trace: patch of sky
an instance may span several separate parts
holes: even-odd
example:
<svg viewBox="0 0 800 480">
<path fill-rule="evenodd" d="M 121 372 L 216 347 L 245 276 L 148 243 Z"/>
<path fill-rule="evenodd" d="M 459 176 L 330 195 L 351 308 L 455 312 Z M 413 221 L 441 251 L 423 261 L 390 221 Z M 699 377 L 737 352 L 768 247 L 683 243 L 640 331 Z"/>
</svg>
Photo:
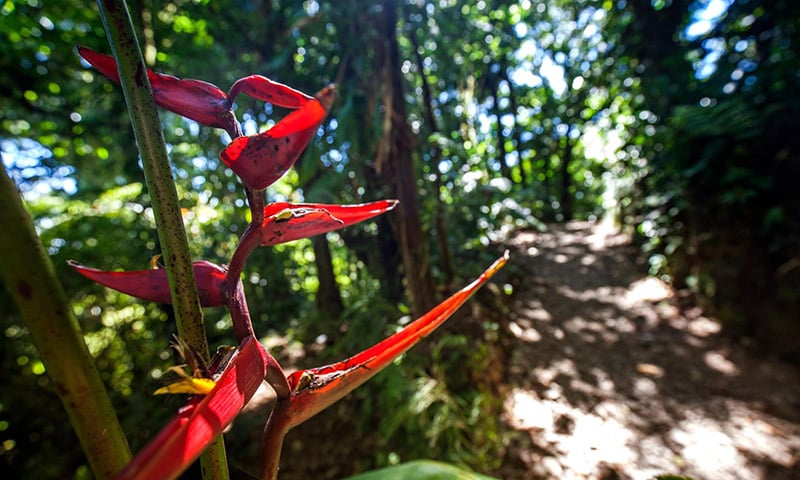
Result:
<svg viewBox="0 0 800 480">
<path fill-rule="evenodd" d="M 62 191 L 68 194 L 73 194 L 77 192 L 77 181 L 73 178 L 74 168 L 66 165 L 49 166 L 43 161 L 53 158 L 52 151 L 34 140 L 23 138 L 19 139 L 0 139 L 0 151 L 2 155 L 3 164 L 22 193 L 28 199 L 51 194 L 56 191 Z"/>
<path fill-rule="evenodd" d="M 257 134 L 259 131 L 259 127 L 257 121 L 251 114 L 247 113 L 243 115 L 242 128 L 244 135 L 248 136 Z"/>
<path fill-rule="evenodd" d="M 730 7 L 734 0 L 698 0 L 695 5 L 695 8 L 691 17 L 691 21 L 685 31 L 687 38 L 693 40 L 701 37 L 711 32 Z"/>
<path fill-rule="evenodd" d="M 724 16 L 734 0 L 699 0 L 695 3 L 690 22 L 685 31 L 686 38 L 691 41 L 699 39 L 710 33 Z M 695 64 L 695 76 L 699 79 L 707 79 L 716 71 L 718 62 L 725 52 L 726 44 L 722 38 L 707 38 L 701 44 L 706 53 L 702 59 Z"/>
<path fill-rule="evenodd" d="M 321 155 L 321 163 L 327 168 L 332 168 L 337 172 L 341 173 L 348 162 L 348 157 L 347 152 L 349 148 L 349 143 L 347 143 L 338 148 L 333 148 Z"/>
<path fill-rule="evenodd" d="M 516 55 L 520 61 L 520 66 L 511 72 L 511 79 L 515 84 L 532 88 L 542 86 L 545 80 L 557 97 L 565 93 L 567 87 L 564 68 L 556 63 L 549 53 L 538 47 L 533 39 L 528 38 L 523 41 Z"/>
</svg>

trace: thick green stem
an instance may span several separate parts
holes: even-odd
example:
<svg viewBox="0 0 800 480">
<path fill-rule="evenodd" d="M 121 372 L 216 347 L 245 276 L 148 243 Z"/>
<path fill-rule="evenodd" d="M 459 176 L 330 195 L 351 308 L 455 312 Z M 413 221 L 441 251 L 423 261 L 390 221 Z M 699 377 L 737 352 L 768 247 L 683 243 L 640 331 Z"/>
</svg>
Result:
<svg viewBox="0 0 800 480">
<path fill-rule="evenodd" d="M 179 336 L 208 360 L 209 356 L 196 284 L 194 279 L 189 248 L 177 195 L 159 119 L 146 69 L 125 0 L 97 0 L 110 45 L 117 62 L 122 86 L 142 160 L 145 178 L 151 198 L 163 256 L 166 265 Z M 224 447 L 221 436 L 200 459 L 206 478 L 228 479 Z"/>
<path fill-rule="evenodd" d="M 0 167 L 0 238 L 0 276 L 13 298 L 39 351 L 47 372 L 67 412 L 96 478 L 109 479 L 131 459 L 130 449 L 95 365 L 84 341 L 80 328 L 50 260 L 36 233 L 31 219 L 25 210 L 16 188 L 4 169 Z"/>
<path fill-rule="evenodd" d="M 207 480 L 214 479 L 229 479 L 229 471 L 227 461 L 227 456 L 223 437 L 220 435 L 209 445 L 207 449 L 200 458 L 201 472 L 202 477 Z"/>
<path fill-rule="evenodd" d="M 152 96 L 150 85 L 125 3 L 117 0 L 98 0 L 101 10 L 108 37 L 119 68 L 121 81 L 142 161 L 145 178 L 152 202 L 163 257 L 166 264 L 179 335 L 196 350 L 208 352 L 196 285 L 194 281 L 190 254 L 177 195 L 155 102 Z"/>
</svg>

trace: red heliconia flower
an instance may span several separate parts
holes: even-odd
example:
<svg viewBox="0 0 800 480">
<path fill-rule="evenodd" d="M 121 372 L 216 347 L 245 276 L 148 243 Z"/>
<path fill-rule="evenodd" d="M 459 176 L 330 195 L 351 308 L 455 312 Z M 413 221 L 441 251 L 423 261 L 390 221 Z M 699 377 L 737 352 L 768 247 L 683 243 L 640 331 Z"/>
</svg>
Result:
<svg viewBox="0 0 800 480">
<path fill-rule="evenodd" d="M 261 246 L 269 246 L 309 237 L 340 229 L 371 218 L 391 210 L 398 204 L 397 200 L 383 200 L 364 204 L 350 205 L 336 205 L 303 203 L 295 204 L 283 202 L 277 202 L 267 205 L 264 210 L 264 222 L 258 230 Z"/>
<path fill-rule="evenodd" d="M 234 115 L 231 102 L 223 91 L 213 84 L 203 81 L 191 79 L 182 79 L 169 75 L 154 72 L 148 68 L 147 73 L 156 103 L 161 107 L 205 125 L 224 129 L 230 133 L 239 130 L 238 123 Z M 117 83 L 121 83 L 116 62 L 113 56 L 99 53 L 85 47 L 79 46 L 78 51 L 81 57 L 99 71 Z"/>
<path fill-rule="evenodd" d="M 220 154 L 220 158 L 241 178 L 245 185 L 254 190 L 263 190 L 280 178 L 294 163 L 314 136 L 330 108 L 335 96 L 335 87 L 331 85 L 320 91 L 317 95 L 289 114 L 270 129 L 255 135 L 235 138 Z"/>
<path fill-rule="evenodd" d="M 138 298 L 164 304 L 172 304 L 166 268 L 134 271 L 104 271 L 84 266 L 72 261 L 68 261 L 69 265 L 86 277 L 105 286 Z M 205 307 L 221 306 L 225 303 L 221 288 L 228 272 L 224 268 L 207 261 L 199 261 L 192 264 L 201 305 Z"/>
<path fill-rule="evenodd" d="M 130 480 L 173 479 L 179 476 L 234 419 L 260 386 L 269 370 L 277 365 L 274 360 L 259 342 L 254 337 L 247 337 L 240 345 L 209 393 L 202 396 L 193 396 L 171 421 L 147 444 L 115 478 L 119 480 Z"/>
</svg>

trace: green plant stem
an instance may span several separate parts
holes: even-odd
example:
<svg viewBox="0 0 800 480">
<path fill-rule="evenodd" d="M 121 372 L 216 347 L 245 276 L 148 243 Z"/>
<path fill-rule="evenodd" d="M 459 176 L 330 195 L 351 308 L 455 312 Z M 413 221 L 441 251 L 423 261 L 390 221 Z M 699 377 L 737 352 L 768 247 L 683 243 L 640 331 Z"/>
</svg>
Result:
<svg viewBox="0 0 800 480">
<path fill-rule="evenodd" d="M 193 275 L 190 254 L 177 195 L 156 106 L 125 2 L 116 0 L 98 0 L 107 34 L 119 68 L 121 81 L 142 161 L 145 178 L 152 202 L 163 257 L 166 264 L 179 335 L 190 345 L 198 350 L 207 352 L 207 346 L 201 318 L 202 314 Z"/>
<path fill-rule="evenodd" d="M 125 0 L 97 0 L 109 42 L 117 62 L 122 86 L 142 160 L 145 179 L 151 197 L 162 253 L 167 269 L 172 300 L 179 336 L 208 361 L 209 355 L 196 284 L 194 279 L 189 248 L 174 182 L 158 115 L 146 69 Z M 228 473 L 223 441 L 220 436 L 200 459 L 205 479 L 228 479 Z"/>
<path fill-rule="evenodd" d="M 50 260 L 36 233 L 31 219 L 25 210 L 16 188 L 4 168 L 0 167 L 0 238 L 0 273 L 19 310 L 38 349 L 47 372 L 66 410 L 96 479 L 108 479 L 126 465 L 131 457 L 131 452 L 110 400 L 81 333 L 80 328 Z"/>
<path fill-rule="evenodd" d="M 229 477 L 229 472 L 227 460 L 227 455 L 223 437 L 220 435 L 210 444 L 205 452 L 201 455 L 200 460 L 201 472 L 202 478 L 208 480 L 212 479 L 227 480 Z"/>
</svg>

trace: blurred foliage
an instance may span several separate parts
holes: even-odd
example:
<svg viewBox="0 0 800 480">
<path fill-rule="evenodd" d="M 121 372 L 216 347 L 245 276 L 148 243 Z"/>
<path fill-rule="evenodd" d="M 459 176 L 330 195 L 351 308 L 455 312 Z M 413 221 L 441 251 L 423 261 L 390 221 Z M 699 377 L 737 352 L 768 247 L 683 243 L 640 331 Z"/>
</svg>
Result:
<svg viewBox="0 0 800 480">
<path fill-rule="evenodd" d="M 380 438 L 384 439 L 377 456 L 379 466 L 421 458 L 436 458 L 453 464 L 490 471 L 499 467 L 503 458 L 504 442 L 495 415 L 503 401 L 478 381 L 479 373 L 491 368 L 487 347 L 477 339 L 470 340 L 462 334 L 450 334 L 429 346 L 428 355 L 407 357 L 396 363 L 376 377 L 362 401 L 363 421 L 367 424 L 378 425 Z M 416 438 L 417 442 L 406 442 L 410 438 Z"/>
<path fill-rule="evenodd" d="M 387 196 L 376 157 L 382 130 L 378 48 L 392 34 L 398 39 L 423 226 L 430 235 L 431 264 L 443 291 L 451 289 L 444 261 L 451 248 L 456 279 L 470 276 L 494 252 L 489 247 L 521 228 L 545 228 L 548 222 L 611 216 L 638 236 L 654 273 L 696 293 L 733 333 L 750 336 L 786 355 L 798 353 L 800 296 L 800 199 L 793 184 L 800 174 L 797 146 L 799 4 L 791 0 L 736 0 L 711 19 L 701 16 L 710 2 L 689 0 L 402 1 L 275 2 L 184 0 L 130 2 L 147 60 L 157 71 L 209 81 L 226 90 L 237 78 L 257 72 L 310 93 L 335 80 L 340 92 L 333 111 L 297 167 L 268 191 L 269 198 L 354 204 Z M 104 269 L 143 269 L 159 248 L 123 100 L 117 87 L 80 63 L 75 44 L 108 51 L 95 5 L 77 0 L 0 2 L 0 67 L 0 147 L 4 163 L 19 186 L 67 290 L 135 450 L 154 433 L 177 404 L 149 395 L 161 384 L 160 375 L 173 361 L 167 347 L 173 328 L 168 308 L 143 303 L 92 285 L 66 267 L 67 258 Z M 388 222 L 380 220 L 327 236 L 344 310 L 339 319 L 315 308 L 318 265 L 308 240 L 257 251 L 246 265 L 245 284 L 257 333 L 324 347 L 326 357 L 341 358 L 384 336 L 406 312 L 396 234 Z M 480 469 L 499 460 L 497 408 L 489 392 L 475 385 L 468 372 L 492 367 L 480 345 L 456 332 L 440 338 L 426 351 L 435 361 L 416 361 L 414 352 L 367 386 L 365 422 L 377 420 L 387 439 L 376 459 L 395 451 L 402 460 L 431 456 Z M 0 289 L 3 391 L 0 395 L 0 463 L 13 476 L 86 478 L 80 451 L 62 446 L 71 432 L 35 351 L 4 290 Z M 224 264 L 246 224 L 246 209 L 237 179 L 217 158 L 227 136 L 166 112 L 161 113 L 194 256 Z M 235 110 L 248 134 L 267 128 L 286 111 L 241 96 Z M 205 317 L 212 346 L 233 342 L 227 317 L 210 308 Z M 384 8 L 398 8 L 398 31 L 380 30 L 380 14 Z M 447 233 L 444 246 L 434 239 Z"/>
<path fill-rule="evenodd" d="M 640 52 L 643 64 L 663 65 L 645 70 L 640 80 L 654 119 L 650 134 L 639 149 L 646 174 L 629 197 L 636 215 L 625 222 L 635 225 L 650 255 L 652 270 L 678 286 L 689 288 L 716 313 L 730 333 L 756 339 L 758 343 L 781 355 L 797 359 L 800 330 L 795 314 L 800 306 L 800 248 L 800 200 L 793 185 L 800 172 L 797 130 L 798 57 L 800 6 L 788 1 L 766 2 L 752 0 L 734 2 L 718 17 L 696 31 L 685 27 L 686 11 L 698 16 L 699 6 L 691 2 L 673 2 L 659 15 L 651 9 L 636 8 L 638 31 L 650 32 L 666 18 L 675 19 L 670 28 L 677 41 L 642 48 L 637 38 L 627 46 Z"/>
</svg>

